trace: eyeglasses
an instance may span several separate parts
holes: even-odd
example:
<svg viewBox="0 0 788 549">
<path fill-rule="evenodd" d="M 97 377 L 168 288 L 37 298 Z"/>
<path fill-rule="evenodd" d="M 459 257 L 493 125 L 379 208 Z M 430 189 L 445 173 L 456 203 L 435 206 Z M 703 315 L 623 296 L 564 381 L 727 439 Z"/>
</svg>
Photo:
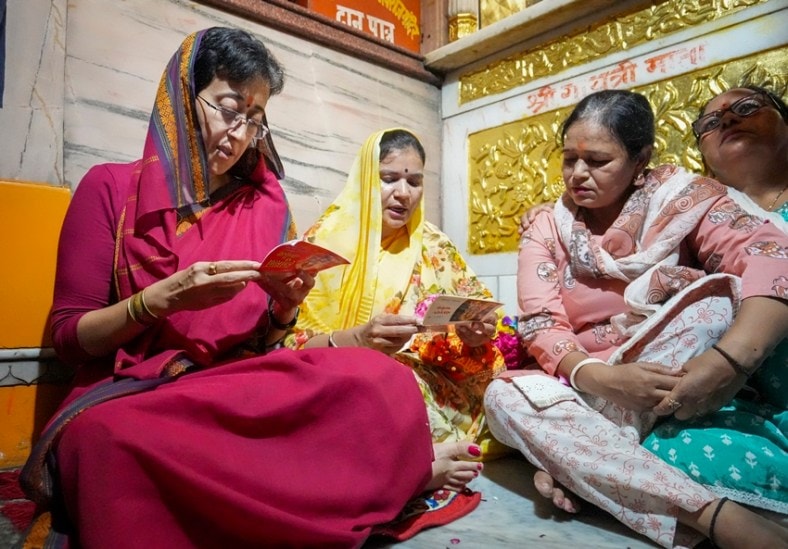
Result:
<svg viewBox="0 0 788 549">
<path fill-rule="evenodd" d="M 772 98 L 767 95 L 757 91 L 756 93 L 746 96 L 734 102 L 726 108 L 711 112 L 700 117 L 692 123 L 692 128 L 696 138 L 699 139 L 704 135 L 713 131 L 719 127 L 723 116 L 728 110 L 741 117 L 748 117 L 763 108 L 772 104 L 777 107 Z"/>
<path fill-rule="evenodd" d="M 225 107 L 214 105 L 199 95 L 197 97 L 201 100 L 208 106 L 212 108 L 228 127 L 228 129 L 233 131 L 237 129 L 240 125 L 244 124 L 245 126 L 247 137 L 255 139 L 264 139 L 270 132 L 269 128 L 264 124 L 248 117 L 246 115 Z"/>
</svg>

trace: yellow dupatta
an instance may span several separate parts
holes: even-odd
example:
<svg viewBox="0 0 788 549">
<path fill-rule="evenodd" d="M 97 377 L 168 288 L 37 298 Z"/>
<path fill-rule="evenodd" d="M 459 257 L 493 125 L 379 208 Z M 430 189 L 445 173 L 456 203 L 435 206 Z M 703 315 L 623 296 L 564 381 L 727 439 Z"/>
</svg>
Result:
<svg viewBox="0 0 788 549">
<path fill-rule="evenodd" d="M 418 267 L 421 257 L 424 226 L 423 199 L 416 208 L 406 226 L 384 245 L 381 243 L 382 223 L 379 165 L 380 143 L 383 134 L 395 128 L 375 132 L 365 142 L 355 160 L 342 191 L 317 222 L 304 234 L 304 239 L 336 251 L 350 261 L 350 265 L 326 270 L 318 274 L 315 286 L 302 305 L 298 328 L 321 333 L 353 327 L 364 323 L 381 312 L 398 312 L 411 280 L 414 269 Z"/>
<path fill-rule="evenodd" d="M 304 239 L 336 251 L 352 262 L 348 266 L 331 268 L 318 273 L 315 285 L 302 305 L 298 323 L 287 344 L 292 347 L 303 345 L 312 335 L 361 326 L 379 313 L 413 314 L 420 300 L 434 293 L 490 298 L 492 294 L 478 279 L 446 235 L 424 219 L 423 198 L 404 228 L 382 242 L 382 220 L 380 166 L 380 140 L 389 129 L 370 135 L 357 155 L 343 190 L 316 223 L 304 234 Z M 434 441 L 474 439 L 481 445 L 486 456 L 492 458 L 509 450 L 494 442 L 486 427 L 483 415 L 483 393 L 492 376 L 506 368 L 503 356 L 492 342 L 477 348 L 466 347 L 455 334 L 418 334 L 410 348 L 396 354 L 395 358 L 413 369 L 425 399 Z M 460 383 L 452 380 L 445 367 L 423 362 L 421 349 L 429 352 L 433 340 L 439 341 L 440 348 L 450 356 L 449 367 L 453 364 L 466 375 Z"/>
</svg>

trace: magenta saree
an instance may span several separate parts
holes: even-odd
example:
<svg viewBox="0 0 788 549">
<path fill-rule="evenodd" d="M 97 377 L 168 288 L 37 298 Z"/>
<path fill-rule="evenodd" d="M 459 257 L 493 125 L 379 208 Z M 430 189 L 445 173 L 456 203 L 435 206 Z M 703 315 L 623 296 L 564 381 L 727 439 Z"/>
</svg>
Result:
<svg viewBox="0 0 788 549">
<path fill-rule="evenodd" d="M 25 467 L 22 481 L 30 497 L 53 514 L 53 542 L 84 547 L 353 547 L 361 545 L 375 525 L 390 521 L 426 484 L 431 476 L 432 444 L 421 394 L 410 370 L 382 354 L 360 349 L 253 352 L 255 336 L 266 331 L 268 297 L 260 286 L 251 283 L 231 301 L 201 311 L 181 311 L 161 320 L 112 356 L 90 360 L 77 347 L 76 324 L 83 314 L 123 299 L 154 282 L 200 261 L 259 259 L 291 232 L 289 210 L 280 184 L 264 158 L 277 159 L 270 142 L 253 173 L 219 197 L 205 195 L 202 142 L 182 138 L 194 122 L 190 94 L 192 57 L 201 33 L 189 37 L 169 65 L 160 88 L 142 160 L 131 164 L 104 165 L 89 172 L 80 184 L 63 227 L 53 314 L 53 339 L 60 354 L 80 364 L 74 392 L 50 422 Z"/>
</svg>

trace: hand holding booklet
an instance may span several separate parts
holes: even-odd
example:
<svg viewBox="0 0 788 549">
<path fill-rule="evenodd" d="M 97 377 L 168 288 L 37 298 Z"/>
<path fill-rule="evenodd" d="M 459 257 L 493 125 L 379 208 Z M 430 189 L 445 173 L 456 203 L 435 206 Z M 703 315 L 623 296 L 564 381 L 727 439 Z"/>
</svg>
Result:
<svg viewBox="0 0 788 549">
<path fill-rule="evenodd" d="M 440 295 L 428 307 L 421 322 L 420 331 L 445 331 L 449 325 L 466 324 L 474 322 L 481 322 L 493 311 L 502 306 L 501 302 L 491 300 L 456 296 Z"/>
<path fill-rule="evenodd" d="M 263 260 L 259 270 L 263 273 L 270 274 L 291 274 L 295 275 L 297 271 L 301 270 L 313 273 L 339 265 L 350 264 L 348 260 L 332 251 L 321 246 L 302 240 L 292 240 L 281 244 L 272 249 Z"/>
</svg>

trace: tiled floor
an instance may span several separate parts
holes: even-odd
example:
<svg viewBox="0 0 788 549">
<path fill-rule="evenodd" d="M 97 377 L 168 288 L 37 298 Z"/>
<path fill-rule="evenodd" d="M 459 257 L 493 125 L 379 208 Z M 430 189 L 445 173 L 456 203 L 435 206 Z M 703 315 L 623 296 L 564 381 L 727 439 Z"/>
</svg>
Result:
<svg viewBox="0 0 788 549">
<path fill-rule="evenodd" d="M 470 488 L 482 492 L 482 502 L 472 513 L 448 525 L 425 530 L 409 540 L 392 544 L 375 538 L 364 545 L 364 549 L 479 549 L 490 549 L 523 547 L 531 549 L 569 549 L 573 547 L 601 549 L 653 548 L 657 546 L 626 528 L 608 514 L 586 504 L 578 515 L 573 516 L 556 510 L 535 491 L 532 482 L 534 468 L 521 457 L 509 457 L 486 464 L 482 475 L 471 483 Z"/>
</svg>

